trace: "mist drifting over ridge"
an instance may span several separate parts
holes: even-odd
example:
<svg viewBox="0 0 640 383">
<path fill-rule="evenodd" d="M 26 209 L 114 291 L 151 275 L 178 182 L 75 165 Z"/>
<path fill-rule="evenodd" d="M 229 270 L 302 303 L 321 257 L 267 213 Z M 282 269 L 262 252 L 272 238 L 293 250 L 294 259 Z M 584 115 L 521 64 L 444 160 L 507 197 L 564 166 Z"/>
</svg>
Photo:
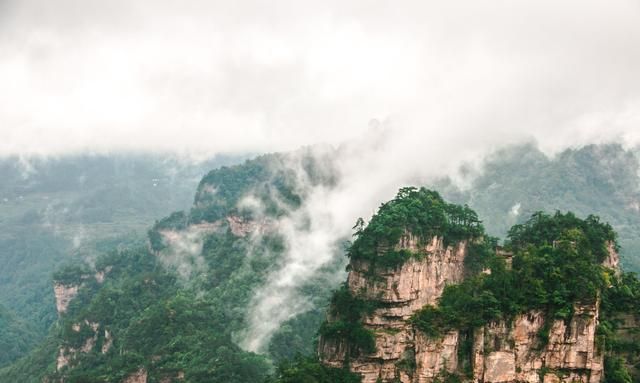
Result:
<svg viewBox="0 0 640 383">
<path fill-rule="evenodd" d="M 419 184 L 438 177 L 454 176 L 462 165 L 473 167 L 488 153 L 510 144 L 534 141 L 547 153 L 589 143 L 620 141 L 631 147 L 640 141 L 640 5 L 635 1 L 489 2 L 455 1 L 442 6 L 417 2 L 323 2 L 320 6 L 286 1 L 276 6 L 258 1 L 224 2 L 73 2 L 3 1 L 0 5 L 0 84 L 0 134 L 0 155 L 40 154 L 45 156 L 87 151 L 173 151 L 191 153 L 236 153 L 292 150 L 300 146 L 326 142 L 334 146 L 331 167 L 339 176 L 333 188 L 309 186 L 303 176 L 298 179 L 307 196 L 301 209 L 278 223 L 288 242 L 287 260 L 255 294 L 244 347 L 261 352 L 277 325 L 310 307 L 292 292 L 336 256 L 335 242 L 349 237 L 355 217 L 369 218 L 381 201 L 390 199 L 400 185 Z"/>
</svg>

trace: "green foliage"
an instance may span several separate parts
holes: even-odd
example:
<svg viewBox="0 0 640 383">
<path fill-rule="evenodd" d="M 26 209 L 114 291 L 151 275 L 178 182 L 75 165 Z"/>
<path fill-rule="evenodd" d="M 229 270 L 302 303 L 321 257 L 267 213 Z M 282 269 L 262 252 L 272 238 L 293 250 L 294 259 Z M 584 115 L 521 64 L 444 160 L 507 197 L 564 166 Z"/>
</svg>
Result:
<svg viewBox="0 0 640 383">
<path fill-rule="evenodd" d="M 466 276 L 472 276 L 476 275 L 489 267 L 492 261 L 494 261 L 495 251 L 498 244 L 498 239 L 493 237 L 487 236 L 470 242 L 467 246 L 467 253 L 464 259 L 465 272 Z"/>
<path fill-rule="evenodd" d="M 610 357 L 605 358 L 605 376 L 604 383 L 632 383 L 632 378 L 625 366 L 623 358 L 617 357 Z"/>
<path fill-rule="evenodd" d="M 27 323 L 15 316 L 16 315 L 0 305 L 0 366 L 5 365 L 23 355 L 28 351 L 35 346 L 35 341 L 36 337 L 35 330 Z"/>
<path fill-rule="evenodd" d="M 252 278 L 243 279 L 238 272 L 243 269 L 239 266 L 228 275 L 222 276 L 207 293 L 202 293 L 199 286 L 184 286 L 159 263 L 159 259 L 144 249 L 107 254 L 96 262 L 96 268 L 110 268 L 103 285 L 86 283 L 72 302 L 66 315 L 62 319 L 54 336 L 66 346 L 78 349 L 90 338 L 96 337 L 96 344 L 90 353 L 78 353 L 72 367 L 47 374 L 53 378 L 63 377 L 70 382 L 103 382 L 120 381 L 143 366 L 149 373 L 150 379 L 157 380 L 183 373 L 187 382 L 235 382 L 262 381 L 270 370 L 266 358 L 241 350 L 231 339 L 232 333 L 241 329 L 243 317 L 241 309 L 248 303 Z M 221 239 L 204 245 L 208 260 L 212 252 L 243 254 L 247 251 L 238 246 L 239 238 L 232 242 L 227 232 Z M 98 350 L 107 342 L 106 332 L 114 340 L 109 353 L 103 354 Z M 98 324 L 97 330 L 91 328 L 90 323 Z M 260 251 L 256 250 L 255 256 L 259 257 Z M 212 244 L 216 245 L 215 249 L 209 248 Z"/>
<path fill-rule="evenodd" d="M 319 331 L 320 335 L 328 339 L 344 340 L 350 347 L 348 351 L 351 355 L 356 356 L 361 352 L 367 354 L 375 352 L 375 337 L 372 331 L 365 328 L 362 324 L 362 320 L 365 315 L 370 315 L 376 307 L 376 303 L 372 301 L 362 299 L 353 295 L 346 284 L 344 285 L 334 293 L 329 311 L 332 319 L 323 323 Z"/>
<path fill-rule="evenodd" d="M 463 379 L 456 373 L 449 372 L 443 369 L 443 370 L 439 372 L 437 376 L 435 377 L 433 382 L 436 383 L 462 383 Z"/>
<path fill-rule="evenodd" d="M 412 255 L 406 250 L 396 251 L 393 248 L 404 234 L 409 233 L 415 236 L 421 241 L 427 241 L 436 236 L 441 236 L 446 244 L 455 243 L 462 240 L 471 240 L 481 237 L 485 232 L 475 212 L 467 206 L 459 206 L 445 202 L 437 192 L 422 188 L 406 187 L 401 189 L 393 200 L 382 204 L 377 212 L 365 228 L 361 218 L 354 227 L 356 239 L 348 250 L 348 256 L 354 260 L 365 260 L 375 265 L 379 265 L 383 267 L 394 267 L 402 263 Z"/>
<path fill-rule="evenodd" d="M 162 219 L 156 222 L 152 229 L 148 231 L 148 236 L 152 250 L 161 251 L 165 246 L 162 239 L 161 230 L 181 230 L 187 227 L 189 217 L 182 211 L 173 213 L 169 216 Z"/>
<path fill-rule="evenodd" d="M 53 278 L 54 282 L 63 284 L 64 285 L 79 285 L 90 274 L 90 270 L 85 264 L 71 264 L 64 266 L 60 269 L 53 273 Z"/>
<path fill-rule="evenodd" d="M 634 273 L 622 273 L 622 275 L 608 275 L 609 286 L 601 293 L 600 320 L 597 330 L 597 343 L 599 350 L 605 352 L 605 382 L 625 382 L 638 381 L 640 377 L 638 369 L 640 365 L 640 334 L 637 329 L 635 331 L 621 328 L 626 319 L 636 323 L 640 316 L 640 281 Z M 635 365 L 635 369 L 629 371 L 627 367 Z M 632 371 L 636 376 L 631 375 Z"/>
<path fill-rule="evenodd" d="M 501 317 L 500 303 L 490 290 L 483 290 L 482 278 L 477 277 L 472 282 L 448 286 L 440 299 L 438 307 L 427 305 L 413 315 L 411 319 L 411 323 L 430 337 L 439 337 L 449 330 L 456 329 L 474 328 Z"/>
<path fill-rule="evenodd" d="M 328 367 L 322 364 L 314 358 L 306 358 L 299 356 L 291 361 L 284 361 L 278 366 L 275 374 L 266 380 L 266 383 L 360 383 L 361 379 L 359 375 L 351 372 L 347 369 L 341 369 Z"/>
<path fill-rule="evenodd" d="M 598 262 L 600 251 L 605 248 L 607 242 L 615 238 L 608 225 L 600 223 L 596 217 L 580 220 L 570 213 L 564 214 L 556 213 L 553 217 L 538 212 L 525 224 L 519 225 L 510 231 L 510 246 L 515 252 L 511 269 L 507 269 L 503 260 L 493 255 L 489 261 L 491 273 L 478 275 L 465 279 L 461 284 L 446 286 L 437 308 L 428 306 L 416 313 L 412 319 L 415 326 L 431 336 L 438 336 L 451 329 L 465 329 L 477 327 L 498 319 L 507 319 L 535 308 L 546 312 L 549 319 L 568 319 L 572 316 L 574 303 L 594 302 L 598 293 L 605 287 L 604 271 Z"/>
<path fill-rule="evenodd" d="M 624 273 L 618 277 L 614 276 L 609 278 L 609 285 L 602 296 L 601 309 L 605 316 L 613 316 L 617 313 L 626 313 L 632 315 L 640 315 L 640 280 L 635 273 Z"/>
<path fill-rule="evenodd" d="M 638 151 L 626 150 L 620 144 L 590 145 L 575 149 L 568 149 L 549 158 L 533 144 L 504 148 L 487 157 L 482 164 L 482 173 L 471 180 L 470 184 L 462 190 L 447 181 L 430 184 L 430 188 L 437 188 L 447 200 L 460 204 L 469 203 L 481 217 L 489 235 L 504 237 L 512 225 L 521 223 L 537 211 L 572 211 L 582 218 L 593 213 L 610 223 L 619 235 L 621 261 L 624 270 L 640 272 L 640 218 L 633 201 L 638 201 L 640 196 L 638 185 L 640 166 Z"/>
<path fill-rule="evenodd" d="M 325 319 L 327 301 L 324 305 L 320 305 L 316 308 L 306 313 L 297 316 L 284 323 L 273 336 L 269 344 L 269 356 L 276 362 L 293 359 L 297 355 L 313 355 L 316 351 L 317 332 Z"/>
<path fill-rule="evenodd" d="M 46 374 L 55 371 L 55 360 L 58 349 L 58 340 L 52 336 L 48 336 L 36 347 L 28 354 L 15 362 L 0 369 L 0 381 L 5 382 L 37 383 L 41 383 Z"/>
<path fill-rule="evenodd" d="M 519 250 L 531 245 L 538 246 L 552 246 L 557 240 L 578 241 L 578 251 L 586 252 L 594 256 L 593 262 L 602 262 L 608 255 L 607 243 L 614 244 L 615 249 L 619 250 L 616 241 L 616 234 L 610 224 L 600 222 L 599 217 L 590 215 L 585 219 L 579 219 L 571 212 L 564 214 L 557 212 L 552 216 L 541 212 L 536 212 L 526 223 L 515 225 L 508 232 L 509 243 L 514 250 Z M 578 231 L 571 232 L 572 228 Z M 570 236 L 579 236 L 574 239 Z"/>
<path fill-rule="evenodd" d="M 242 164 L 228 167 L 224 166 L 208 173 L 200 182 L 193 207 L 190 213 L 190 222 L 197 222 L 205 221 L 213 222 L 230 214 L 249 216 L 253 214 L 253 210 L 237 206 L 239 202 L 250 194 L 266 215 L 277 216 L 284 214 L 289 210 L 294 209 L 300 206 L 305 195 L 304 188 L 300 188 L 299 177 L 303 174 L 309 186 L 333 184 L 335 175 L 326 157 L 317 153 L 310 147 L 290 154 L 268 154 L 246 161 Z M 303 170 L 298 174 L 296 170 Z"/>
<path fill-rule="evenodd" d="M 104 252 L 143 245 L 149 224 L 173 211 L 188 208 L 193 200 L 193 191 L 202 175 L 207 171 L 220 165 L 236 163 L 238 159 L 221 157 L 196 163 L 165 154 L 155 155 L 130 154 L 76 155 L 52 158 L 34 157 L 0 157 L 0 258 L 2 262 L 0 269 L 0 304 L 12 312 L 31 330 L 23 333 L 25 338 L 15 344 L 34 345 L 43 340 L 57 317 L 53 292 L 52 271 L 57 270 L 63 265 L 92 260 Z M 28 348 L 20 347 L 25 353 Z"/>
</svg>

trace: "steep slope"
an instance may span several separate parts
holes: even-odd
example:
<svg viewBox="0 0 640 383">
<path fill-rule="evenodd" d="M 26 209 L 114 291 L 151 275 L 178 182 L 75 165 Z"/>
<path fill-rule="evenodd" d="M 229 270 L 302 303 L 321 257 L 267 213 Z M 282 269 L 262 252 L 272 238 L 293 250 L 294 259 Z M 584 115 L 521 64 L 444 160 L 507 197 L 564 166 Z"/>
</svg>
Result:
<svg viewBox="0 0 640 383">
<path fill-rule="evenodd" d="M 172 214 L 156 222 L 144 246 L 131 245 L 98 257 L 93 265 L 75 265 L 55 275 L 56 281 L 42 277 L 40 294 L 48 299 L 49 323 L 59 317 L 48 338 L 28 357 L 0 372 L 0 381 L 40 382 L 45 374 L 53 381 L 123 381 L 129 378 L 152 382 L 185 379 L 189 381 L 259 381 L 271 371 L 268 359 L 279 361 L 313 353 L 315 333 L 324 318 L 323 308 L 344 266 L 342 256 L 301 288 L 300 295 L 315 304 L 316 309 L 290 319 L 276 332 L 263 357 L 239 349 L 239 336 L 247 325 L 247 308 L 253 293 L 273 268 L 282 263 L 286 244 L 274 226 L 280 218 L 296 212 L 304 202 L 310 187 L 332 187 L 337 182 L 330 155 L 323 158 L 304 150 L 294 155 L 266 155 L 240 165 L 214 170 L 201 180 L 191 210 Z M 565 322 L 564 336 L 571 339 L 573 328 L 592 328 L 597 320 L 597 337 L 605 337 L 606 365 L 623 368 L 638 355 L 638 348 L 629 340 L 636 327 L 633 312 L 640 290 L 634 278 L 606 276 L 617 295 L 602 294 L 597 316 L 569 291 L 591 291 L 582 285 L 558 284 L 544 270 L 561 270 L 565 277 L 573 272 L 552 253 L 540 257 L 524 258 L 515 244 L 509 251 L 516 254 L 503 260 L 495 255 L 496 241 L 485 234 L 477 215 L 468 208 L 445 203 L 435 192 L 419 192 L 421 199 L 407 198 L 419 191 L 403 188 L 396 202 L 383 205 L 389 214 L 378 215 L 366 227 L 361 220 L 356 227 L 357 240 L 350 249 L 351 271 L 347 285 L 334 297 L 334 306 L 349 310 L 331 309 L 330 321 L 321 327 L 321 345 L 329 354 L 334 347 L 338 356 L 324 358 L 328 365 L 341 368 L 344 361 L 354 361 L 360 372 L 384 370 L 390 377 L 416 370 L 418 362 L 432 374 L 441 374 L 444 360 L 429 353 L 440 346 L 432 340 L 457 330 L 457 341 L 447 340 L 446 361 L 457 360 L 453 376 L 473 374 L 474 340 L 502 337 L 508 341 L 482 349 L 488 356 L 492 346 L 505 358 L 477 360 L 487 372 L 496 360 L 510 362 L 516 342 L 541 343 L 530 339 L 548 333 L 550 339 L 562 332 L 552 324 L 559 318 Z M 615 152 L 600 156 L 586 156 L 585 162 L 599 168 L 592 183 L 573 182 L 563 201 L 574 195 L 584 209 L 588 195 L 604 196 L 620 184 L 613 176 L 628 157 Z M 296 358 L 280 365 L 272 381 L 346 382 L 358 381 L 357 375 L 319 364 L 312 359 Z M 521 223 L 525 202 L 518 217 L 510 217 L 512 202 L 503 191 L 492 197 L 491 190 L 508 190 L 508 171 L 498 187 L 477 185 L 484 198 L 475 200 L 495 214 L 489 219 L 492 233 L 509 231 L 504 218 Z M 517 181 L 518 199 L 528 196 L 525 190 L 545 181 L 534 166 L 523 171 L 541 179 L 532 183 L 524 173 Z M 567 365 L 557 362 L 556 369 L 575 368 L 585 352 L 592 361 L 593 348 L 576 350 Z M 502 271 L 509 262 L 527 261 L 520 275 Z M 543 185 L 559 204 L 563 199 L 554 193 L 564 176 Z M 37 250 L 23 253 L 23 262 L 38 264 Z M 405 353 L 396 341 L 420 345 L 425 347 Z M 582 323 L 570 317 L 578 309 L 593 320 Z M 39 237 L 41 242 L 24 242 L 38 247 L 59 237 L 50 233 L 50 237 Z M 524 297 L 501 294 L 501 290 L 535 292 Z M 604 192 L 589 192 L 604 179 L 609 180 Z M 613 198 L 619 203 L 632 187 L 625 186 Z M 90 252 L 121 247 L 104 242 Z M 572 167 L 569 173 L 586 177 L 581 165 Z M 532 237 L 521 242 L 539 248 L 544 245 Z M 614 219 L 635 219 L 627 209 Z M 553 226 L 558 217 L 536 216 Z M 562 167 L 543 156 L 549 169 Z M 609 155 L 613 166 L 605 167 L 601 160 Z M 490 269 L 493 277 L 473 277 Z M 595 270 L 588 261 L 579 272 Z M 531 372 L 531 368 L 515 364 L 514 369 Z M 469 196 L 448 188 L 462 200 Z M 461 306 L 474 316 L 459 315 Z M 573 188 L 584 188 L 584 195 L 575 194 Z M 544 240 L 553 247 L 556 237 Z M 506 160 L 519 164 L 517 156 Z M 597 199 L 588 203 L 598 209 Z M 484 292 L 477 298 L 470 291 Z M 512 240 L 522 237 L 514 231 Z M 53 263 L 42 267 L 51 271 Z M 375 343 L 383 336 L 384 345 Z M 495 178 L 504 172 L 497 168 Z M 123 230 L 134 230 L 123 223 Z M 459 288 L 446 287 L 455 282 Z M 485 335 L 477 335 L 482 327 Z"/>
<path fill-rule="evenodd" d="M 293 173 L 285 163 L 297 162 L 309 183 L 331 183 L 331 178 L 316 170 L 314 159 L 305 150 L 288 156 L 269 155 L 232 167 L 212 171 L 202 180 L 191 211 L 175 213 L 157 222 L 150 231 L 147 246 L 103 255 L 92 265 L 78 264 L 55 273 L 53 286 L 59 318 L 47 342 L 33 354 L 0 372 L 0 381 L 40 382 L 43 378 L 51 382 L 169 382 L 173 381 L 210 382 L 261 382 L 271 370 L 267 357 L 244 351 L 237 344 L 237 336 L 246 326 L 247 307 L 255 289 L 263 284 L 269 272 L 281 262 L 286 246 L 276 227 L 278 217 L 289 214 L 298 208 L 306 190 L 298 184 L 300 173 Z M 326 296 L 333 287 L 320 276 L 302 288 L 319 297 Z M 273 348 L 274 354 L 282 355 L 311 348 L 310 342 L 298 345 L 282 341 Z M 298 325 L 317 327 L 322 319 L 319 315 Z M 341 262 L 325 271 L 331 275 L 345 265 Z M 249 209 L 240 202 L 248 198 L 254 202 Z M 256 200 L 261 208 L 254 209 Z"/>
<path fill-rule="evenodd" d="M 640 313 L 640 303 L 629 301 L 639 297 L 635 276 L 619 273 L 614 230 L 593 216 L 581 221 L 572 214 L 534 215 L 528 222 L 510 229 L 507 247 L 495 253 L 495 242 L 484 235 L 475 213 L 447 204 L 436 193 L 423 189 L 402 189 L 395 199 L 382 206 L 366 228 L 359 230 L 350 251 L 350 273 L 345 287 L 334 295 L 327 321 L 320 329 L 319 355 L 323 364 L 337 368 L 345 368 L 360 375 L 363 383 L 402 382 L 572 382 L 630 381 L 639 352 L 622 339 L 620 334 L 638 332 L 635 321 Z M 463 212 L 462 219 L 450 212 Z M 625 321 L 616 320 L 623 312 Z"/>
<path fill-rule="evenodd" d="M 0 157 L 0 257 L 2 264 L 0 271 L 0 303 L 21 318 L 33 330 L 23 335 L 33 338 L 23 340 L 22 345 L 33 345 L 42 340 L 56 317 L 52 286 L 51 272 L 65 264 L 93 259 L 99 254 L 116 248 L 143 244 L 149 223 L 176 210 L 190 207 L 194 190 L 203 174 L 214 167 L 240 161 L 235 158 L 219 157 L 200 162 L 184 161 L 175 156 L 155 154 L 123 154 L 104 155 L 72 155 L 53 158 L 25 157 Z M 0 343 L 9 342 L 3 336 L 9 331 L 0 322 Z M 0 367 L 10 361 L 0 358 Z M 12 360 L 23 353 L 13 354 Z M 30 348 L 19 347 L 25 352 Z"/>
</svg>

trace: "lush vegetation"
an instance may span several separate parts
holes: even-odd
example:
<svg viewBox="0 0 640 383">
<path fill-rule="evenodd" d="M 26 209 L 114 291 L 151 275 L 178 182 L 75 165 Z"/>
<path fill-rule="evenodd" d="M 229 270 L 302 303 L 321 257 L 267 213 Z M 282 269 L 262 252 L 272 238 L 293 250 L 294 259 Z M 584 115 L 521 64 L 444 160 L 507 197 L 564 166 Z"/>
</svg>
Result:
<svg viewBox="0 0 640 383">
<path fill-rule="evenodd" d="M 341 341 L 350 346 L 345 357 L 358 356 L 361 352 L 367 354 L 375 351 L 375 338 L 373 332 L 365 328 L 362 324 L 365 315 L 370 315 L 376 307 L 375 302 L 354 296 L 346 285 L 344 285 L 336 291 L 331 301 L 329 312 L 331 320 L 324 322 L 320 328 L 319 333 L 327 339 L 333 339 Z"/>
<path fill-rule="evenodd" d="M 16 315 L 0 305 L 0 365 L 3 365 L 16 359 L 34 347 L 36 338 L 35 331 L 29 324 L 19 319 Z"/>
<path fill-rule="evenodd" d="M 509 231 L 507 235 L 510 247 L 515 251 L 524 250 L 531 246 L 552 246 L 563 241 L 572 241 L 576 246 L 576 251 L 580 252 L 583 256 L 587 256 L 586 260 L 595 263 L 602 263 L 608 255 L 608 247 L 610 243 L 615 250 L 620 251 L 617 242 L 617 236 L 610 224 L 601 222 L 598 216 L 590 215 L 585 219 L 579 219 L 572 213 L 562 214 L 558 211 L 553 215 L 549 215 L 542 212 L 537 212 L 524 224 L 514 225 Z"/>
<path fill-rule="evenodd" d="M 576 149 L 569 149 L 550 157 L 542 153 L 534 144 L 503 148 L 484 160 L 479 173 L 461 169 L 462 174 L 467 176 L 464 189 L 457 188 L 450 180 L 432 183 L 428 186 L 439 190 L 448 201 L 460 204 L 469 204 L 481 216 L 485 227 L 490 235 L 504 238 L 512 226 L 523 222 L 537 211 L 571 211 L 582 218 L 594 213 L 611 224 L 620 237 L 622 267 L 627 271 L 640 272 L 640 217 L 638 213 L 640 198 L 639 180 L 640 169 L 639 152 L 628 150 L 617 144 L 591 145 Z"/>
<path fill-rule="evenodd" d="M 99 254 L 118 248 L 134 247 L 144 243 L 149 224 L 173 211 L 188 208 L 192 202 L 193 192 L 201 176 L 213 167 L 238 162 L 238 159 L 219 157 L 197 163 L 168 155 L 113 154 L 108 156 L 98 155 L 65 156 L 56 158 L 20 157 L 0 158 L 0 255 L 3 264 L 0 270 L 0 303 L 31 330 L 23 334 L 19 353 L 11 352 L 11 360 L 21 355 L 44 338 L 57 317 L 52 286 L 52 272 L 64 265 L 95 259 Z M 0 343 L 12 342 L 13 337 L 3 338 L 10 331 L 0 323 Z M 3 358 L 1 366 L 10 361 Z"/>
<path fill-rule="evenodd" d="M 611 278 L 609 286 L 602 295 L 600 317 L 600 322 L 598 328 L 598 344 L 606 353 L 607 357 L 605 361 L 606 370 L 610 373 L 606 376 L 606 383 L 627 383 L 640 381 L 640 330 L 637 326 L 640 318 L 640 281 L 634 273 L 624 273 L 619 276 Z M 632 326 L 635 324 L 636 328 L 624 328 L 624 326 Z M 630 321 L 626 325 L 625 321 Z"/>
<path fill-rule="evenodd" d="M 407 187 L 401 189 L 393 200 L 382 204 L 365 228 L 363 219 L 359 219 L 355 227 L 355 239 L 348 251 L 348 256 L 354 260 L 365 260 L 374 265 L 385 267 L 394 267 L 402 263 L 414 254 L 404 250 L 396 250 L 395 247 L 403 235 L 410 234 L 416 237 L 423 243 L 430 240 L 435 236 L 442 237 L 446 245 L 463 240 L 472 240 L 481 237 L 484 232 L 482 225 L 475 212 L 467 206 L 459 206 L 445 202 L 438 193 L 424 188 Z"/>
<path fill-rule="evenodd" d="M 361 379 L 359 375 L 351 372 L 347 369 L 339 368 L 331 368 L 323 365 L 314 358 L 310 357 L 306 358 L 299 356 L 290 361 L 284 361 L 278 367 L 275 374 L 266 380 L 266 383 L 360 383 Z"/>
<path fill-rule="evenodd" d="M 299 293 L 314 302 L 318 308 L 288 321 L 268 346 L 269 355 L 259 355 L 242 350 L 238 345 L 238 336 L 247 326 L 247 308 L 256 288 L 263 285 L 268 274 L 280 262 L 285 250 L 284 241 L 277 233 L 266 234 L 258 238 L 237 236 L 232 233 L 226 221 L 222 220 L 219 230 L 202 233 L 196 240 L 203 244 L 196 257 L 181 257 L 171 243 L 163 243 L 149 251 L 145 246 L 111 251 L 96 258 L 91 265 L 76 263 L 56 272 L 53 277 L 59 282 L 82 285 L 78 296 L 72 300 L 67 313 L 52 328 L 48 339 L 28 356 L 0 371 L 0 381 L 40 382 L 45 375 L 54 379 L 62 377 L 69 382 L 104 382 L 119 381 L 142 367 L 148 372 L 151 382 L 184 374 L 184 380 L 190 382 L 262 382 L 273 370 L 271 360 L 285 362 L 298 351 L 308 355 L 313 349 L 313 339 L 324 316 L 324 311 L 335 283 L 335 273 L 344 268 L 344 259 L 336 258 L 336 264 L 328 267 L 304 285 Z M 178 212 L 158 221 L 150 233 L 160 235 L 159 230 L 172 230 L 178 235 L 191 224 L 200 221 L 199 211 L 207 210 L 206 202 L 197 198 L 196 207 L 189 213 Z M 347 373 L 319 367 L 316 371 L 301 372 L 309 367 L 308 362 L 304 368 L 279 370 L 283 374 L 272 379 L 297 379 L 290 376 L 306 376 L 326 381 Z M 59 348 L 80 349 L 92 338 L 95 342 L 90 352 L 72 352 L 71 365 L 56 372 L 55 361 Z M 220 171 L 242 174 L 257 164 L 250 162 Z M 239 190 L 251 191 L 254 179 L 247 177 Z M 271 190 L 272 203 L 279 206 L 283 197 Z M 182 267 L 194 270 L 187 279 L 178 272 Z M 102 283 L 94 278 L 95 272 L 104 272 L 106 277 Z M 230 207 L 223 214 L 241 214 L 235 207 Z M 102 347 L 113 341 L 107 352 L 102 353 Z M 293 332 L 296 336 L 287 338 Z"/>
<path fill-rule="evenodd" d="M 224 227 L 203 237 L 202 264 L 188 265 L 198 270 L 188 281 L 176 276 L 170 246 L 163 242 L 159 230 L 181 230 L 194 223 L 219 220 L 230 213 L 248 217 L 256 213 L 279 216 L 297 208 L 305 200 L 308 185 L 331 185 L 335 182 L 330 161 L 318 161 L 303 150 L 297 163 L 306 173 L 302 187 L 287 155 L 269 155 L 235 166 L 214 170 L 201 180 L 192 209 L 168 215 L 171 211 L 187 208 L 202 167 L 167 169 L 176 163 L 125 159 L 110 163 L 103 158 L 85 158 L 38 164 L 24 179 L 17 161 L 0 162 L 2 205 L 0 219 L 0 255 L 8 264 L 0 273 L 0 303 L 7 308 L 0 317 L 0 344 L 12 345 L 0 365 L 14 360 L 42 340 L 32 353 L 0 371 L 0 381 L 41 381 L 44 373 L 55 376 L 55 358 L 60 346 L 78 347 L 95 334 L 92 328 L 84 323 L 77 332 L 72 325 L 83 322 L 99 323 L 94 351 L 80 355 L 72 367 L 61 371 L 73 382 L 117 380 L 143 366 L 154 380 L 185 371 L 186 381 L 261 381 L 272 369 L 269 359 L 279 364 L 270 381 L 350 382 L 357 378 L 343 370 L 328 369 L 314 360 L 294 355 L 312 355 L 318 326 L 323 336 L 346 339 L 356 346 L 352 353 L 371 351 L 373 335 L 359 323 L 375 304 L 338 289 L 330 310 L 336 321 L 320 326 L 335 278 L 310 280 L 301 292 L 318 308 L 287 321 L 274 336 L 265 357 L 239 350 L 236 337 L 246 326 L 246 310 L 253 292 L 285 251 L 282 239 L 273 234 L 254 244 L 233 235 Z M 359 219 L 354 240 L 348 252 L 351 259 L 368 261 L 375 267 L 396 267 L 409 258 L 425 255 L 395 250 L 394 245 L 407 232 L 424 242 L 438 234 L 448 245 L 471 238 L 465 265 L 469 277 L 463 284 L 447 287 L 438 307 L 427 307 L 413 318 L 417 326 L 434 337 L 452 327 L 468 330 L 495 319 L 508 318 L 534 307 L 554 318 L 569 318 L 575 301 L 589 301 L 600 290 L 602 302 L 601 343 L 610 356 L 607 360 L 608 381 L 627 381 L 630 366 L 638 362 L 638 342 L 617 336 L 623 312 L 638 312 L 640 289 L 635 278 L 625 273 L 619 278 L 602 270 L 598 264 L 606 254 L 606 241 L 616 241 L 612 228 L 593 217 L 582 220 L 570 214 L 534 214 L 536 210 L 559 208 L 575 210 L 582 215 L 595 211 L 620 231 L 625 265 L 634 266 L 633 250 L 640 249 L 640 223 L 634 203 L 640 200 L 637 190 L 637 159 L 633 154 L 613 145 L 567 151 L 550 160 L 532 147 L 516 148 L 488 160 L 483 171 L 464 192 L 445 184 L 447 199 L 470 204 L 481 213 L 490 234 L 504 236 L 508 231 L 509 249 L 515 253 L 511 270 L 494 252 L 497 240 L 486 235 L 476 213 L 466 206 L 447 203 L 434 191 L 405 187 L 393 200 L 383 204 L 367 226 Z M 69 313 L 45 335 L 55 319 L 51 271 L 66 263 L 73 265 L 54 274 L 59 281 L 84 282 L 79 296 L 72 302 Z M 141 246 L 149 223 L 163 216 L 148 234 L 154 255 Z M 103 285 L 85 276 L 110 267 Z M 100 353 L 107 329 L 114 338 L 110 352 Z M 333 276 L 343 264 L 339 261 L 325 273 Z M 91 266 L 79 266 L 78 259 L 89 259 Z M 491 275 L 479 274 L 485 267 L 492 270 Z"/>
<path fill-rule="evenodd" d="M 237 214 L 248 216 L 255 214 L 255 206 L 244 207 L 241 201 L 250 194 L 254 205 L 258 202 L 260 213 L 272 216 L 281 215 L 300 206 L 305 195 L 305 188 L 322 184 L 329 185 L 335 183 L 335 173 L 327 153 L 321 153 L 313 148 L 306 148 L 290 154 L 268 154 L 245 162 L 242 166 L 224 167 L 211 171 L 200 182 L 193 207 L 190 213 L 191 222 L 209 221 L 213 222 L 230 214 Z M 305 178 L 302 184 L 298 178 L 302 174 Z"/>
<path fill-rule="evenodd" d="M 576 303 L 593 303 L 599 297 L 601 301 L 601 313 L 598 331 L 598 342 L 606 351 L 606 382 L 631 382 L 632 376 L 626 366 L 636 364 L 640 366 L 639 334 L 622 338 L 616 333 L 622 317 L 640 318 L 640 282 L 634 274 L 624 273 L 618 276 L 613 271 L 602 266 L 609 243 L 615 246 L 616 237 L 612 228 L 592 215 L 583 220 L 570 213 L 549 215 L 537 212 L 526 223 L 515 226 L 509 231 L 508 249 L 514 253 L 511 268 L 507 267 L 504 260 L 494 255 L 489 261 L 490 274 L 477 274 L 456 285 L 446 286 L 437 306 L 426 306 L 412 317 L 412 324 L 431 337 L 441 337 L 444 332 L 454 329 L 462 329 L 464 334 L 491 321 L 512 319 L 515 315 L 536 309 L 544 313 L 549 324 L 552 319 L 570 320 Z M 538 334 L 543 347 L 550 329 L 545 325 Z"/>
<path fill-rule="evenodd" d="M 504 260 L 496 256 L 490 261 L 491 274 L 481 274 L 466 279 L 462 284 L 447 286 L 437 307 L 427 306 L 413 317 L 415 325 L 432 336 L 453 328 L 473 328 L 498 319 L 509 319 L 517 314 L 536 309 L 544 311 L 550 319 L 569 319 L 573 312 L 574 304 L 578 302 L 586 303 L 594 301 L 599 291 L 606 287 L 605 273 L 600 264 L 609 241 L 615 241 L 615 234 L 609 225 L 601 223 L 596 217 L 590 217 L 585 220 L 578 219 L 571 213 L 563 214 L 558 212 L 553 216 L 538 212 L 524 224 L 515 226 L 509 233 L 508 249 L 514 252 L 512 267 L 507 268 Z"/>
</svg>

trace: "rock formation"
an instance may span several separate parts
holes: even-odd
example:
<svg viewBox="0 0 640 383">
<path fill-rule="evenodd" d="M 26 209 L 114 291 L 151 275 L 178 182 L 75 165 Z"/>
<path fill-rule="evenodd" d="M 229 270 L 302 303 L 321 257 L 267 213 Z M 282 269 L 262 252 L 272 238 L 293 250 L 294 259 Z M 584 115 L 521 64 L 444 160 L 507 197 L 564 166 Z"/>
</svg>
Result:
<svg viewBox="0 0 640 383">
<path fill-rule="evenodd" d="M 121 382 L 123 383 L 147 383 L 148 374 L 146 370 L 142 368 L 130 375 Z"/>
<path fill-rule="evenodd" d="M 71 301 L 78 293 L 79 285 L 67 284 L 59 283 L 55 282 L 54 285 L 54 291 L 56 302 L 56 307 L 58 314 L 62 314 L 66 312 Z"/>
<path fill-rule="evenodd" d="M 542 312 L 532 311 L 519 315 L 510 322 L 501 321 L 489 323 L 464 335 L 455 329 L 437 338 L 430 338 L 412 326 L 407 320 L 426 304 L 436 305 L 446 285 L 461 282 L 464 277 L 464 260 L 468 252 L 467 242 L 463 241 L 446 247 L 441 238 L 435 237 L 422 247 L 413 235 L 406 234 L 396 246 L 396 250 L 408 250 L 414 253 L 423 253 L 424 257 L 413 257 L 397 268 L 371 271 L 367 262 L 352 261 L 347 284 L 352 294 L 380 302 L 380 307 L 362 321 L 365 328 L 374 331 L 377 351 L 348 358 L 349 345 L 341 340 L 320 338 L 318 355 L 324 364 L 334 367 L 349 366 L 350 370 L 361 374 L 363 383 L 393 382 L 412 383 L 430 383 L 447 373 L 461 372 L 464 367 L 470 368 L 469 381 L 484 383 L 528 382 L 537 383 L 574 382 L 593 383 L 603 381 L 603 355 L 596 346 L 596 329 L 598 322 L 599 308 L 598 301 L 574 305 L 574 313 L 567 321 L 553 320 L 548 324 Z M 614 248 L 609 246 L 610 253 L 604 265 L 617 268 L 618 260 Z M 548 342 L 542 339 L 540 333 L 544 326 L 549 330 Z"/>
</svg>

